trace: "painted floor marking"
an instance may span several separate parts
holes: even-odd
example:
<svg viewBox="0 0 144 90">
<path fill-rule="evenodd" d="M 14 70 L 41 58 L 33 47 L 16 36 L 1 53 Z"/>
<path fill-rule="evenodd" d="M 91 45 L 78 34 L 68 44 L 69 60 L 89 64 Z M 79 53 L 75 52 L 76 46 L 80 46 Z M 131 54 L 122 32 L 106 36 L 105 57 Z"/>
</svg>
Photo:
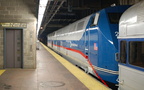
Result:
<svg viewBox="0 0 144 90">
<path fill-rule="evenodd" d="M 0 70 L 0 75 L 2 75 L 5 71 L 6 70 Z"/>
<path fill-rule="evenodd" d="M 74 76 L 78 79 L 90 90 L 111 90 L 111 89 L 107 87 L 100 82 L 96 80 L 81 70 L 72 64 L 62 57 L 54 52 L 54 51 L 51 50 L 47 47 L 41 43 L 45 49 L 51 53 L 56 59 L 70 71 Z"/>
</svg>

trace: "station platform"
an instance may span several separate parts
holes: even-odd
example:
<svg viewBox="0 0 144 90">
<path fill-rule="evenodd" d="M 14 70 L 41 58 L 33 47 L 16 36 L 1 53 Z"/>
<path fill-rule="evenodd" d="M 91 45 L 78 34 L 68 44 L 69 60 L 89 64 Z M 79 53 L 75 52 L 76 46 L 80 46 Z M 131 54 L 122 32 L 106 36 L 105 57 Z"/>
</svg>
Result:
<svg viewBox="0 0 144 90">
<path fill-rule="evenodd" d="M 95 79 L 83 71 L 72 64 L 70 63 L 62 57 L 57 54 L 42 44 L 41 43 L 39 51 L 38 49 L 37 52 L 37 68 L 35 69 L 12 69 L 0 70 L 0 90 L 111 90 L 111 89 L 107 87 L 100 82 Z"/>
</svg>

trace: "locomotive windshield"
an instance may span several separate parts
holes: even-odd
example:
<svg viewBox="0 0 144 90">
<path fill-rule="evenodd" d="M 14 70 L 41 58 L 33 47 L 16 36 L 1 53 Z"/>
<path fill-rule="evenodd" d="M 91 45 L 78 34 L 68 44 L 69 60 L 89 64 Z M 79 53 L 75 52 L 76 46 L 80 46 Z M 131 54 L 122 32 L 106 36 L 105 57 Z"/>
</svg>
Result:
<svg viewBox="0 0 144 90">
<path fill-rule="evenodd" d="M 122 14 L 123 13 L 108 13 L 109 20 L 111 24 L 118 24 L 120 18 Z"/>
<path fill-rule="evenodd" d="M 126 65 L 126 60 L 128 56 L 128 63 L 135 66 L 142 67 L 144 68 L 144 41 L 130 41 L 128 46 L 126 41 L 121 41 L 120 44 L 120 61 L 121 63 L 125 63 Z M 128 47 L 128 52 L 129 52 L 127 55 L 127 49 Z"/>
<path fill-rule="evenodd" d="M 129 42 L 129 63 L 136 66 L 143 67 L 144 69 L 144 42 L 142 41 L 133 41 Z"/>
</svg>

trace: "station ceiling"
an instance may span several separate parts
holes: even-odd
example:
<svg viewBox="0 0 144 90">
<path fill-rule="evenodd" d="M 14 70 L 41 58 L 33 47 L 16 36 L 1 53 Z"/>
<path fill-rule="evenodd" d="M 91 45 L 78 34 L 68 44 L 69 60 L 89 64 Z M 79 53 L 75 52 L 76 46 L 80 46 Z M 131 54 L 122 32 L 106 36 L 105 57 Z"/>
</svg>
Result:
<svg viewBox="0 0 144 90">
<path fill-rule="evenodd" d="M 47 34 L 57 30 L 63 27 L 64 27 L 69 24 L 74 22 L 91 14 L 101 9 L 111 6 L 113 4 L 119 5 L 120 4 L 120 0 L 49 0 L 47 4 L 45 12 L 42 20 L 41 27 L 39 31 L 39 37 L 43 37 L 47 35 Z"/>
</svg>

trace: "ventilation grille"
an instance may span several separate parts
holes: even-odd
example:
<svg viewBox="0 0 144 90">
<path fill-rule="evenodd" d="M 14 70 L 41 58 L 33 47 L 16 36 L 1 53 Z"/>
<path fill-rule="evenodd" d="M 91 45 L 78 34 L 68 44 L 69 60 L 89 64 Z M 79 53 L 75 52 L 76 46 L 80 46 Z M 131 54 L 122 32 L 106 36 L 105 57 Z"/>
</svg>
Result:
<svg viewBox="0 0 144 90">
<path fill-rule="evenodd" d="M 77 29 L 78 30 L 82 30 L 84 26 L 84 21 L 83 21 L 79 23 L 78 22 Z"/>
</svg>

